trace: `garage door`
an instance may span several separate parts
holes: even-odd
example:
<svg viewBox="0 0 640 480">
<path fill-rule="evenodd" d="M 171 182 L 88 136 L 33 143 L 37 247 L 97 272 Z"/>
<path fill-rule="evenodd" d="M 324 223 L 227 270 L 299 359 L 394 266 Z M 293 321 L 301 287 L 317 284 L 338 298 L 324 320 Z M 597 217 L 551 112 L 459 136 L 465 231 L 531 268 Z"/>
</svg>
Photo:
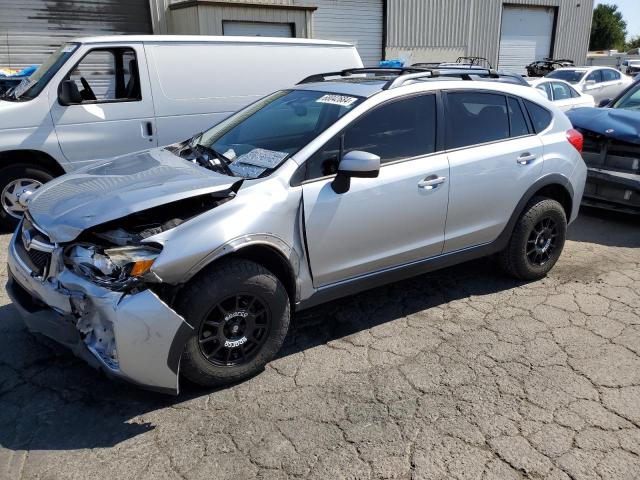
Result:
<svg viewBox="0 0 640 480">
<path fill-rule="evenodd" d="M 525 66 L 534 61 L 541 60 L 550 56 L 551 52 L 555 14 L 555 8 L 505 6 L 503 10 L 501 28 L 499 59 L 499 68 L 521 74 L 526 74 Z"/>
<path fill-rule="evenodd" d="M 288 23 L 274 23 L 258 22 L 236 21 L 223 21 L 223 34 L 226 36 L 254 36 L 277 37 L 293 37 L 294 24 Z"/>
<path fill-rule="evenodd" d="M 6 66 L 18 68 L 33 64 L 40 64 L 44 58 L 66 40 L 74 37 L 96 35 L 131 34 L 143 34 L 152 33 L 149 0 L 69 0 L 61 1 L 39 0 L 0 0 L 0 67 Z"/>
<path fill-rule="evenodd" d="M 313 14 L 312 18 L 313 24 L 313 38 L 348 42 L 355 45 L 363 61 L 366 66 L 377 66 L 382 57 L 383 33 L 383 9 L 382 0 L 306 0 L 300 3 L 317 6 L 317 10 Z"/>
</svg>

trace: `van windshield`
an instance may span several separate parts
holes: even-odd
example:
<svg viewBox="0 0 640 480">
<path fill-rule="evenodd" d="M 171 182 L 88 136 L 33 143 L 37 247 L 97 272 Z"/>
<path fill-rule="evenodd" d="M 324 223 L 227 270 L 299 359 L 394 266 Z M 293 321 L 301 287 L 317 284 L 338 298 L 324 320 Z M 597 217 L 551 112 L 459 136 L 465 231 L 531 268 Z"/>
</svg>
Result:
<svg viewBox="0 0 640 480">
<path fill-rule="evenodd" d="M 79 46 L 77 43 L 66 43 L 51 54 L 30 77 L 26 78 L 14 88 L 8 91 L 3 98 L 5 100 L 29 100 L 37 97 L 51 79 Z"/>
<path fill-rule="evenodd" d="M 248 178 L 257 178 L 268 174 L 281 165 L 285 159 L 299 151 L 345 114 L 363 101 L 362 97 L 307 90 L 282 90 L 266 97 L 240 111 L 214 127 L 195 137 L 192 142 L 192 146 L 196 147 L 200 146 L 213 152 L 227 163 L 230 171 L 233 175 Z"/>
</svg>

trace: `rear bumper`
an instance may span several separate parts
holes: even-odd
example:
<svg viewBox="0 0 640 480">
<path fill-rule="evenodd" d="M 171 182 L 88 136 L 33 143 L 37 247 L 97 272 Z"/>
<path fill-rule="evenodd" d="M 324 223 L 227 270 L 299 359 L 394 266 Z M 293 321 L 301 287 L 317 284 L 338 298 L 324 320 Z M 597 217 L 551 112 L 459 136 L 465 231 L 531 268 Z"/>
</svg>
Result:
<svg viewBox="0 0 640 480">
<path fill-rule="evenodd" d="M 45 279 L 34 277 L 15 251 L 15 235 L 9 247 L 7 292 L 28 329 L 42 334 L 69 348 L 76 355 L 94 367 L 102 370 L 111 378 L 123 380 L 144 388 L 171 394 L 179 393 L 179 360 L 186 341 L 192 332 L 192 327 L 149 289 L 132 294 L 125 294 L 97 286 L 68 270 L 64 270 L 56 276 Z"/>
</svg>

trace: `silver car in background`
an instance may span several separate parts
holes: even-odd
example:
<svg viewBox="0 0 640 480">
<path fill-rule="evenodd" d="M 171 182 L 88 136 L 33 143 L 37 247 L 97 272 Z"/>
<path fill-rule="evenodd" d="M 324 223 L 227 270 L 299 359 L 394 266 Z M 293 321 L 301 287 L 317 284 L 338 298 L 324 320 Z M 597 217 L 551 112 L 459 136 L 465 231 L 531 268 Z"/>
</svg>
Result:
<svg viewBox="0 0 640 480">
<path fill-rule="evenodd" d="M 494 253 L 507 273 L 522 280 L 540 279 L 554 266 L 563 248 L 567 224 L 577 217 L 587 171 L 580 155 L 582 140 L 563 113 L 531 88 L 496 81 L 443 78 L 434 70 L 361 69 L 313 76 L 293 88 L 273 93 L 186 142 L 110 160 L 51 181 L 30 197 L 27 212 L 10 243 L 8 292 L 29 328 L 57 340 L 106 373 L 154 390 L 177 394 L 180 374 L 201 385 L 222 385 L 252 376 L 276 355 L 286 335 L 292 312 L 386 283 Z"/>
</svg>

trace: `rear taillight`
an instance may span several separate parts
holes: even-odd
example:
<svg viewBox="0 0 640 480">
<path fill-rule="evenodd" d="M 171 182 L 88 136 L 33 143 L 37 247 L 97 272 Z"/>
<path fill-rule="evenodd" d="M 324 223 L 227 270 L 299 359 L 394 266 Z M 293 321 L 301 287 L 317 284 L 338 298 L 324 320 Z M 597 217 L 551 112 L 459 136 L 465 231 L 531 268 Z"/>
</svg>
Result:
<svg viewBox="0 0 640 480">
<path fill-rule="evenodd" d="M 584 141 L 583 135 L 578 131 L 574 129 L 569 129 L 566 133 L 567 139 L 572 146 L 578 150 L 578 152 L 582 154 L 583 149 Z"/>
</svg>

